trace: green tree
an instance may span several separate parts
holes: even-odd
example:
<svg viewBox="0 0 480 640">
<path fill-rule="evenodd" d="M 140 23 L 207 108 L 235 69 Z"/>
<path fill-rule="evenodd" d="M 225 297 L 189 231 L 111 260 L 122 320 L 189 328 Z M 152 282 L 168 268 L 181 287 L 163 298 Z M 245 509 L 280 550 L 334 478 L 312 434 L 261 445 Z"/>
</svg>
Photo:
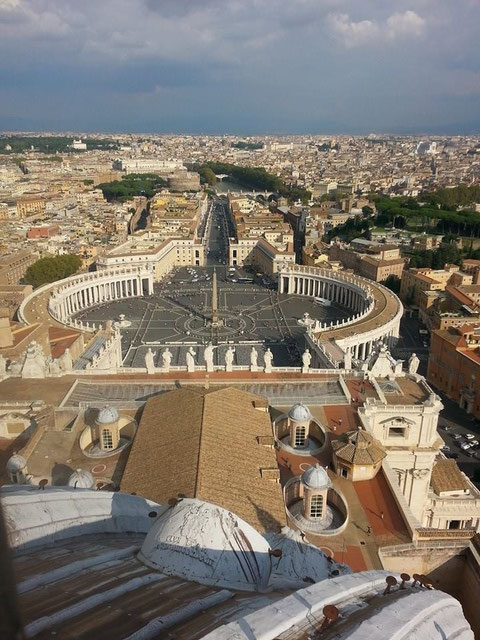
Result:
<svg viewBox="0 0 480 640">
<path fill-rule="evenodd" d="M 398 294 L 400 290 L 400 286 L 401 282 L 400 278 L 398 278 L 398 276 L 391 274 L 383 281 L 381 283 L 395 293 Z"/>
<path fill-rule="evenodd" d="M 24 279 L 27 284 L 31 284 L 35 288 L 65 278 L 77 272 L 82 263 L 81 259 L 76 255 L 72 254 L 67 254 L 58 256 L 47 256 L 38 260 L 27 269 Z"/>
</svg>

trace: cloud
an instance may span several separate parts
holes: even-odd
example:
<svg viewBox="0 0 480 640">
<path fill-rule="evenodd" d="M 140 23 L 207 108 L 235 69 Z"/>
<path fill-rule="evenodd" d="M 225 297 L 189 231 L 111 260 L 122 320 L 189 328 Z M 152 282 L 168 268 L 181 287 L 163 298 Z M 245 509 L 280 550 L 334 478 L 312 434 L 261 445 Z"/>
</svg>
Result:
<svg viewBox="0 0 480 640">
<path fill-rule="evenodd" d="M 418 121 L 442 122 L 480 119 L 480 101 L 477 97 L 479 66 L 477 26 L 480 22 L 479 0 L 463 0 L 461 12 L 448 0 L 398 0 L 394 3 L 371 0 L 0 0 L 0 122 L 7 126 L 6 116 L 17 113 L 37 126 L 42 120 L 49 125 L 70 121 L 70 128 L 78 126 L 107 129 L 115 126 L 145 130 L 156 125 L 170 131 L 181 127 L 202 130 L 202 124 L 214 128 L 280 131 L 331 128 L 381 127 L 386 130 L 397 122 L 406 127 Z"/>
<path fill-rule="evenodd" d="M 413 11 L 408 10 L 403 13 L 396 13 L 389 17 L 386 22 L 387 31 L 387 35 L 393 38 L 403 36 L 419 36 L 423 33 L 425 25 L 425 20 Z"/>
<path fill-rule="evenodd" d="M 344 13 L 338 14 L 328 14 L 328 21 L 333 34 L 348 48 L 380 42 L 386 39 L 393 39 L 407 37 L 419 37 L 423 32 L 425 24 L 425 20 L 413 11 L 408 10 L 403 13 L 395 13 L 388 17 L 383 24 L 375 20 L 368 20 L 354 21 L 350 19 L 349 15 Z"/>
</svg>

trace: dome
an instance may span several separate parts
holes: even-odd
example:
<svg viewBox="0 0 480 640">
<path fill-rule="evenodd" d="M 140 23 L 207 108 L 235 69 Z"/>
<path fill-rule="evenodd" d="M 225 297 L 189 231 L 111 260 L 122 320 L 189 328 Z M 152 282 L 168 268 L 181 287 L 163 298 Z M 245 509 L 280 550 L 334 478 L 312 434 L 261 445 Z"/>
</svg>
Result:
<svg viewBox="0 0 480 640">
<path fill-rule="evenodd" d="M 288 413 L 288 417 L 293 421 L 297 421 L 299 422 L 304 421 L 308 421 L 312 419 L 312 416 L 309 408 L 302 403 L 299 403 L 292 406 Z"/>
<path fill-rule="evenodd" d="M 327 472 L 324 467 L 317 464 L 315 466 L 311 466 L 302 474 L 301 479 L 302 483 L 310 489 L 321 490 L 329 488 L 331 486 L 331 482 L 328 476 Z"/>
<path fill-rule="evenodd" d="M 90 472 L 86 470 L 78 469 L 72 473 L 68 481 L 68 486 L 76 488 L 80 488 L 91 489 L 95 484 L 94 478 Z"/>
<path fill-rule="evenodd" d="M 254 528 L 234 514 L 216 505 L 196 499 L 185 498 L 157 518 L 146 537 L 138 556 L 139 560 L 162 573 L 205 584 L 252 591 L 266 589 L 269 580 L 270 568 L 269 543 Z"/>
<path fill-rule="evenodd" d="M 96 420 L 98 424 L 105 425 L 116 423 L 119 419 L 119 414 L 116 408 L 112 406 L 104 406 L 99 412 Z"/>
<path fill-rule="evenodd" d="M 20 471 L 24 469 L 27 463 L 25 459 L 22 455 L 18 454 L 13 454 L 9 459 L 6 464 L 6 468 L 8 472 L 15 472 Z"/>
</svg>

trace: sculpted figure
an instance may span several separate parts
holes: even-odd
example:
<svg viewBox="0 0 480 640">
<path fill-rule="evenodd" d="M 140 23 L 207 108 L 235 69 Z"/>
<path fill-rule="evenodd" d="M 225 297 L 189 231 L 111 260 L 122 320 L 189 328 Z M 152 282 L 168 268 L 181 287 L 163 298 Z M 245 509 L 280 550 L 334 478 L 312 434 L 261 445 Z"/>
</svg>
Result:
<svg viewBox="0 0 480 640">
<path fill-rule="evenodd" d="M 253 345 L 250 354 L 251 370 L 256 370 L 257 368 L 258 354 L 258 352 L 254 346 Z"/>
<path fill-rule="evenodd" d="M 73 361 L 69 348 L 67 348 L 64 353 L 61 357 L 61 364 L 64 371 L 68 372 L 72 370 L 73 368 Z"/>
<path fill-rule="evenodd" d="M 187 370 L 189 372 L 194 372 L 195 370 L 195 361 L 194 359 L 196 355 L 196 353 L 193 348 L 194 347 L 190 347 L 186 354 L 186 358 Z"/>
<path fill-rule="evenodd" d="M 152 351 L 150 347 L 145 355 L 145 365 L 147 369 L 147 373 L 150 374 L 154 372 L 155 367 L 154 358 L 155 354 Z"/>
<path fill-rule="evenodd" d="M 209 372 L 213 371 L 213 362 L 214 348 L 211 342 L 209 342 L 205 348 L 204 351 L 204 358 L 206 366 L 206 370 Z"/>
<path fill-rule="evenodd" d="M 267 349 L 264 354 L 265 372 L 270 373 L 271 373 L 273 361 L 273 355 L 269 347 Z"/>
<path fill-rule="evenodd" d="M 412 354 L 408 361 L 408 372 L 411 374 L 416 374 L 420 363 L 419 359 L 414 352 Z"/>
<path fill-rule="evenodd" d="M 169 349 L 168 347 L 163 351 L 162 356 L 162 363 L 163 369 L 169 370 L 171 364 L 172 358 L 172 354 Z"/>
<path fill-rule="evenodd" d="M 7 362 L 5 358 L 1 353 L 0 356 L 0 377 L 5 376 L 6 374 Z"/>
<path fill-rule="evenodd" d="M 229 346 L 225 354 L 225 357 L 226 371 L 232 371 L 232 367 L 234 358 L 234 355 L 235 351 L 233 347 Z"/>
<path fill-rule="evenodd" d="M 303 366 L 306 370 L 307 369 L 311 366 L 310 365 L 312 357 L 308 348 L 307 348 L 303 354 L 302 357 Z"/>
</svg>

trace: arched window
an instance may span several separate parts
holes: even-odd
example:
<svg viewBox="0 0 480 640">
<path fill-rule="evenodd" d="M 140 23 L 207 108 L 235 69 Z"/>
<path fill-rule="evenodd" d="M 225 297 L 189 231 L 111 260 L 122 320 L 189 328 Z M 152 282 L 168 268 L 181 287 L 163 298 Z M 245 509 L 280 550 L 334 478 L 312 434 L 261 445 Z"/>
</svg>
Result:
<svg viewBox="0 0 480 640">
<path fill-rule="evenodd" d="M 310 518 L 321 518 L 323 514 L 323 495 L 315 495 L 311 497 L 310 508 Z"/>
<path fill-rule="evenodd" d="M 113 441 L 111 431 L 108 429 L 104 429 L 102 430 L 102 434 L 103 448 L 106 449 L 113 449 Z"/>
<path fill-rule="evenodd" d="M 295 447 L 303 447 L 305 444 L 306 434 L 306 430 L 305 426 L 298 426 L 297 428 L 296 426 L 295 437 Z"/>
</svg>

